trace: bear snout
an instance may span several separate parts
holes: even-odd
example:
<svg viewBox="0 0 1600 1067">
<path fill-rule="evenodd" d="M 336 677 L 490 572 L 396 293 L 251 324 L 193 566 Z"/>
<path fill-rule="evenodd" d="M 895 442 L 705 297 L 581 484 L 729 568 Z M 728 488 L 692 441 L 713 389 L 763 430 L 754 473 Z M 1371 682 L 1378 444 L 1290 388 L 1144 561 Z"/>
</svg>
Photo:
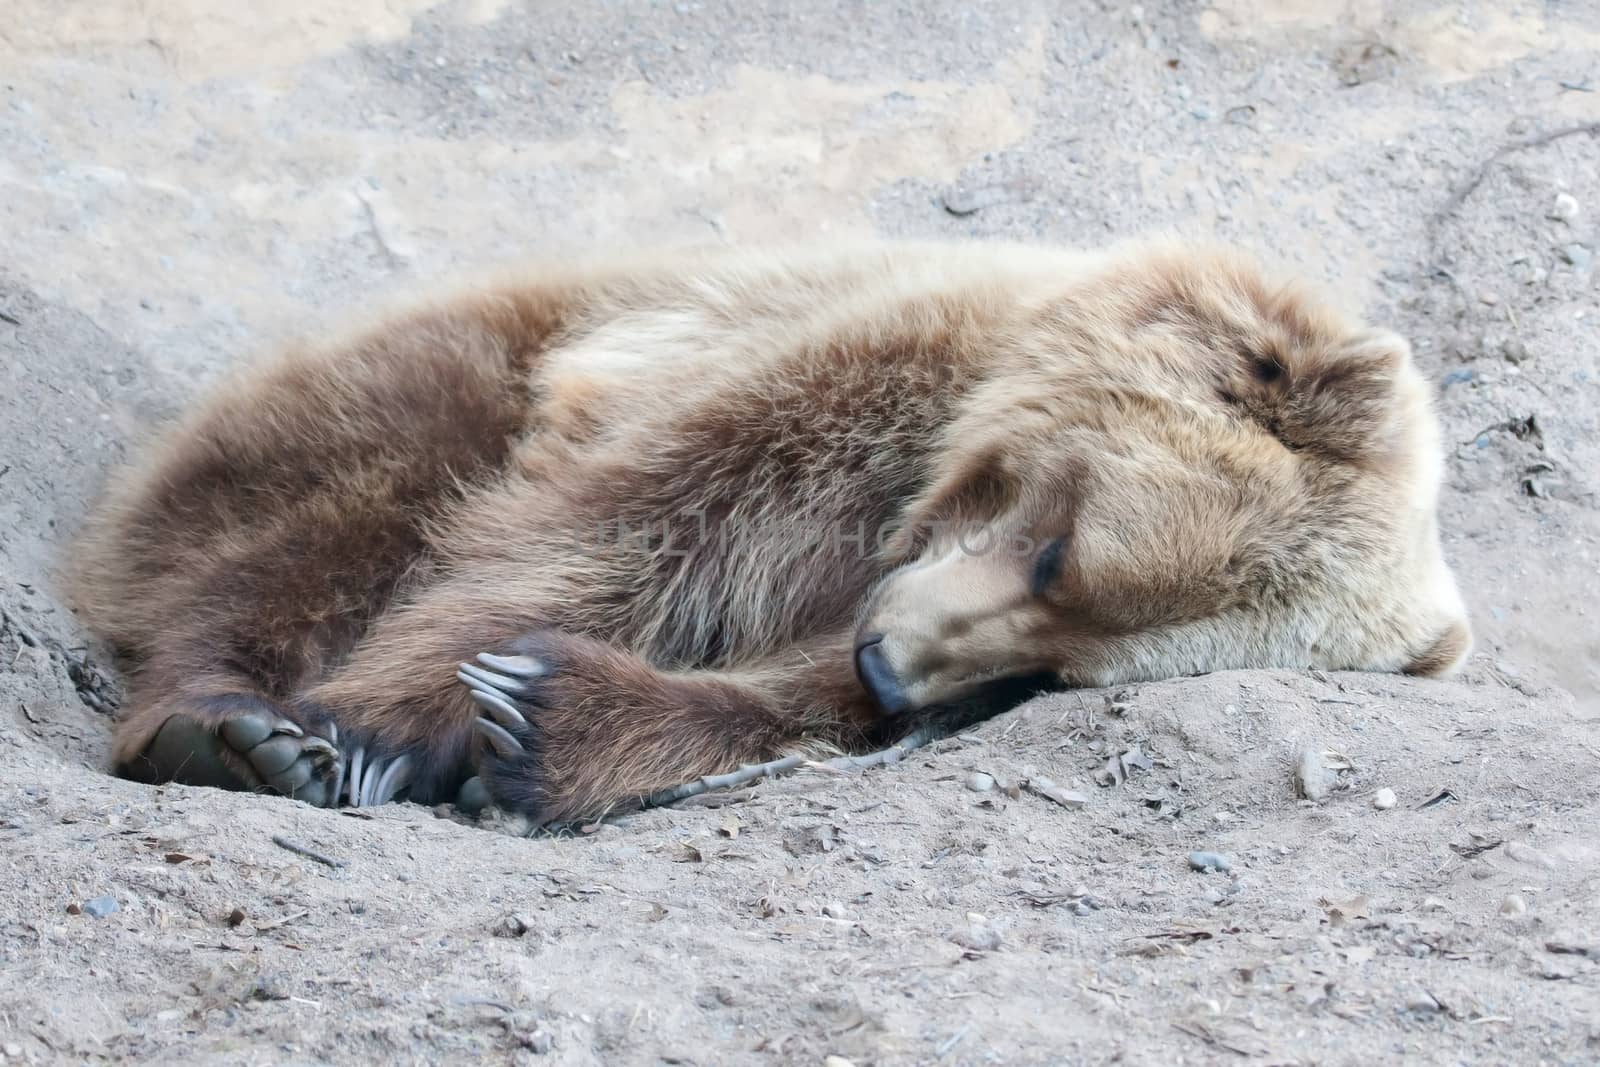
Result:
<svg viewBox="0 0 1600 1067">
<path fill-rule="evenodd" d="M 868 633 L 859 638 L 855 648 L 855 661 L 857 677 L 883 713 L 890 716 L 900 715 L 912 709 L 912 704 L 897 677 L 884 647 L 882 633 Z"/>
</svg>

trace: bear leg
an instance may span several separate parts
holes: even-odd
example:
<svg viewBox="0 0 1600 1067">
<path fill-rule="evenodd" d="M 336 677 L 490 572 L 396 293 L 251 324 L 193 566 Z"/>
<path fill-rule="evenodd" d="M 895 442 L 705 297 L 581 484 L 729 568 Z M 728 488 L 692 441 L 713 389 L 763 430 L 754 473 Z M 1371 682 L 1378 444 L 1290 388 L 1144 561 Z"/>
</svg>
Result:
<svg viewBox="0 0 1600 1067">
<path fill-rule="evenodd" d="M 799 754 L 834 754 L 869 737 L 874 716 L 860 687 L 839 679 L 831 696 L 827 685 L 814 686 L 804 707 L 786 703 L 808 683 L 800 674 L 836 673 L 841 665 L 817 647 L 792 649 L 790 655 L 740 671 L 660 671 L 634 654 L 602 642 L 552 629 L 536 630 L 459 668 L 456 676 L 480 712 L 473 727 L 486 743 L 477 763 L 483 793 L 495 804 L 546 825 L 600 815 L 616 805 L 642 802 L 685 781 Z"/>
</svg>

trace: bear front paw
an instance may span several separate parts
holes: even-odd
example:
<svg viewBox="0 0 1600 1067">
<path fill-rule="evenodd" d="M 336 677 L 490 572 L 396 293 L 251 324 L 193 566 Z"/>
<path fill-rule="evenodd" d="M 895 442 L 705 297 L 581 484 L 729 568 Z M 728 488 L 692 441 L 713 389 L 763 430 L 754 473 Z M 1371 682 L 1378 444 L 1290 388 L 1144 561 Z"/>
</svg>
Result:
<svg viewBox="0 0 1600 1067">
<path fill-rule="evenodd" d="M 618 806 L 640 802 L 663 788 L 769 756 L 791 739 L 792 727 L 761 706 L 759 695 L 732 681 L 707 674 L 662 672 L 635 654 L 592 639 L 555 630 L 541 630 L 525 635 L 496 653 L 484 653 L 458 667 L 457 679 L 466 686 L 480 713 L 474 724 L 484 743 L 477 757 L 478 785 L 463 791 L 470 806 L 491 803 L 544 825 L 600 816 Z"/>
<path fill-rule="evenodd" d="M 477 764 L 481 783 L 477 799 L 527 817 L 540 824 L 572 817 L 576 813 L 557 798 L 547 764 L 551 744 L 589 767 L 603 741 L 574 716 L 594 710 L 596 700 L 607 700 L 608 680 L 617 670 L 607 662 L 622 655 L 605 645 L 553 631 L 538 631 L 521 638 L 500 654 L 480 653 L 474 663 L 460 663 L 456 678 L 467 687 L 481 714 L 473 725 L 486 744 Z"/>
</svg>

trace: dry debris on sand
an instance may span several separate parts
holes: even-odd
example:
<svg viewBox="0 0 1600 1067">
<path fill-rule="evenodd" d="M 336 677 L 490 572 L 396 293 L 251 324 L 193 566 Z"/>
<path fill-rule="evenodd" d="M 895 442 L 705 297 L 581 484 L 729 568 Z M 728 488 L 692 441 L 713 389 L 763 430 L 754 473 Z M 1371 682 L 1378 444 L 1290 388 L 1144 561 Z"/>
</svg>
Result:
<svg viewBox="0 0 1600 1067">
<path fill-rule="evenodd" d="M 217 6 L 104 4 L 91 25 L 56 0 L 18 0 L 2 34 L 0 304 L 0 920 L 0 1054 L 6 1063 L 147 1058 L 164 1062 L 949 1063 L 1591 1063 L 1600 1058 L 1600 843 L 1600 576 L 1600 339 L 1594 259 L 1600 227 L 1600 13 L 1591 6 L 1437 2 L 862 5 L 573 3 L 388 0 L 278 4 L 271 19 Z M 830 773 L 804 769 L 550 838 L 521 838 L 403 804 L 350 813 L 203 789 L 142 787 L 102 775 L 117 680 L 53 593 L 60 545 L 140 428 L 174 411 L 222 367 L 363 302 L 496 258 L 616 243 L 967 234 L 1090 244 L 1160 228 L 1235 240 L 1346 287 L 1372 319 L 1407 334 L 1436 382 L 1448 439 L 1445 539 L 1475 614 L 1480 650 L 1458 681 L 1254 671 L 1041 699 L 880 768 Z"/>
</svg>

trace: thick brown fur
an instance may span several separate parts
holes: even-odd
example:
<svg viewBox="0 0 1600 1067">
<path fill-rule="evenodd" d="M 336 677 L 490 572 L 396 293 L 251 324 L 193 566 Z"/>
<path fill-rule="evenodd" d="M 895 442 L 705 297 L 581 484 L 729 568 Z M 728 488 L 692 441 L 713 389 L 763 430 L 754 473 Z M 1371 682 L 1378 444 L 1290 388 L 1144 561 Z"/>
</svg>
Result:
<svg viewBox="0 0 1600 1067">
<path fill-rule="evenodd" d="M 541 820 L 573 818 L 683 780 L 804 747 L 861 748 L 889 735 L 884 694 L 857 681 L 857 643 L 873 639 L 898 704 L 916 709 L 962 697 L 987 680 L 1046 670 L 1069 684 L 1103 684 L 1231 667 L 1294 666 L 1448 672 L 1467 654 L 1471 636 L 1433 524 L 1441 458 L 1426 389 L 1399 337 L 1360 326 L 1228 252 L 1152 243 L 1094 256 L 999 245 L 864 246 L 836 252 L 707 252 L 630 264 L 529 273 L 390 320 L 352 340 L 293 352 L 226 384 L 141 467 L 119 477 L 76 548 L 76 601 L 87 620 L 129 656 L 133 683 L 114 758 L 126 774 L 172 715 L 213 722 L 243 701 L 265 703 L 310 731 L 416 758 L 413 798 L 440 798 L 476 769 L 498 802 Z M 526 756 L 507 760 L 476 742 L 476 709 L 454 671 L 483 651 L 531 656 L 551 669 L 527 704 Z M 973 550 L 974 529 L 1004 549 Z"/>
</svg>

